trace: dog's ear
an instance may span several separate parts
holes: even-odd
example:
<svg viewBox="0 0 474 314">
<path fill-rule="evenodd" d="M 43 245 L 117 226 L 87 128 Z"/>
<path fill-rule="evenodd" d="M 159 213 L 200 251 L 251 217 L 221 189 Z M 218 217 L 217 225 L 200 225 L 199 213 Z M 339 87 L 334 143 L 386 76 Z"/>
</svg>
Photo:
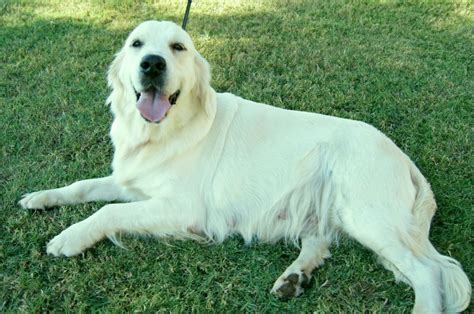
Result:
<svg viewBox="0 0 474 314">
<path fill-rule="evenodd" d="M 109 68 L 108 73 L 107 80 L 108 78 L 108 86 L 113 89 L 111 90 L 123 89 L 123 84 L 120 78 L 119 73 L 121 67 L 123 62 L 124 56 L 125 54 L 121 51 L 116 54 L 114 59 Z"/>
<path fill-rule="evenodd" d="M 213 115 L 215 112 L 215 94 L 213 90 L 210 85 L 211 75 L 209 63 L 197 52 L 196 52 L 194 57 L 194 61 L 196 80 L 195 86 L 193 87 L 193 91 L 195 95 L 200 103 L 205 109 L 207 115 Z"/>
</svg>

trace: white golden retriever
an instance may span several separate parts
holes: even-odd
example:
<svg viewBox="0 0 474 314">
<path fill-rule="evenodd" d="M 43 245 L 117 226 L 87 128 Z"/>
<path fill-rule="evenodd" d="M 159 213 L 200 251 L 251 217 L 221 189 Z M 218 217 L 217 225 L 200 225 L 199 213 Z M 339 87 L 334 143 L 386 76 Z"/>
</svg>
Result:
<svg viewBox="0 0 474 314">
<path fill-rule="evenodd" d="M 210 71 L 207 63 L 196 50 L 189 35 L 173 22 L 146 21 L 133 30 L 110 67 L 108 78 L 112 91 L 109 99 L 114 116 L 110 134 L 115 148 L 112 176 L 81 181 L 65 187 L 28 194 L 20 201 L 22 207 L 31 209 L 93 201 L 119 201 L 103 207 L 90 217 L 67 228 L 48 243 L 47 254 L 71 256 L 78 254 L 106 237 L 114 239 L 114 235 L 121 232 L 155 235 L 161 237 L 198 238 L 220 242 L 232 234 L 240 234 L 247 243 L 255 239 L 272 242 L 283 239 L 301 243 L 301 254 L 275 282 L 272 292 L 282 297 L 299 296 L 310 279 L 312 271 L 330 256 L 328 248 L 338 232 L 343 232 L 374 251 L 397 278 L 412 286 L 416 296 L 414 312 L 457 312 L 466 308 L 470 302 L 471 286 L 459 263 L 452 258 L 439 254 L 428 240 L 430 224 L 436 205 L 430 186 L 412 161 L 389 139 L 369 124 L 312 113 L 285 110 L 249 101 L 228 93 L 216 93 L 210 85 Z"/>
</svg>

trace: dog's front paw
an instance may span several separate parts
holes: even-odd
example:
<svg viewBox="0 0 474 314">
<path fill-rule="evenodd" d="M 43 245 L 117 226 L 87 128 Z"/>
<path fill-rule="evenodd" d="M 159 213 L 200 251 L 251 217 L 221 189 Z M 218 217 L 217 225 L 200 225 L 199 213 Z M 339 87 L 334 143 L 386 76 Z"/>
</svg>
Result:
<svg viewBox="0 0 474 314">
<path fill-rule="evenodd" d="M 310 276 L 308 276 L 302 271 L 298 270 L 288 274 L 283 274 L 275 283 L 271 291 L 274 294 L 281 298 L 286 299 L 293 297 L 297 297 L 304 292 L 304 288 L 308 286 L 310 280 Z"/>
<path fill-rule="evenodd" d="M 87 232 L 88 228 L 83 221 L 75 224 L 71 226 L 52 239 L 47 245 L 47 254 L 58 256 L 64 255 L 68 257 L 80 254 L 86 249 L 92 246 L 97 240 L 92 237 L 91 233 Z"/>
<path fill-rule="evenodd" d="M 44 191 L 39 191 L 26 194 L 23 197 L 18 203 L 22 208 L 27 209 L 43 209 L 47 207 L 49 207 L 55 204 L 55 200 L 52 193 L 50 191 L 46 190 Z"/>
</svg>

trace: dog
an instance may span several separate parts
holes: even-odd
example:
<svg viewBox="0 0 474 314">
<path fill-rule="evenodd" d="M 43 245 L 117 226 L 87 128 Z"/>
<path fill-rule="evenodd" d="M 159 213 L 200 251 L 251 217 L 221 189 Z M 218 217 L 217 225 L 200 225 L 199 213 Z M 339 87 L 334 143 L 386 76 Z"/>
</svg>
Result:
<svg viewBox="0 0 474 314">
<path fill-rule="evenodd" d="M 430 222 L 437 206 L 429 184 L 415 165 L 392 141 L 379 131 L 366 123 L 313 113 L 286 110 L 250 101 L 228 93 L 216 93 L 210 84 L 210 68 L 207 62 L 197 51 L 189 35 L 173 22 L 145 21 L 133 30 L 112 62 L 108 74 L 108 82 L 112 91 L 108 98 L 114 118 L 110 133 L 114 148 L 112 174 L 107 177 L 79 181 L 65 187 L 26 194 L 19 203 L 23 208 L 34 209 L 96 201 L 112 201 L 86 219 L 67 228 L 47 243 L 47 253 L 56 256 L 71 256 L 79 254 L 105 237 L 113 238 L 117 233 L 150 234 L 160 237 L 203 239 L 219 243 L 231 234 L 240 234 L 247 243 L 255 239 L 271 242 L 282 240 L 293 242 L 302 248 L 299 256 L 276 281 L 271 291 L 280 297 L 286 298 L 300 295 L 310 280 L 312 271 L 330 256 L 329 247 L 339 233 L 344 233 L 376 253 L 384 266 L 395 274 L 396 278 L 409 284 L 415 292 L 414 313 L 460 312 L 470 303 L 471 286 L 459 263 L 453 258 L 439 254 L 428 239 Z"/>
</svg>

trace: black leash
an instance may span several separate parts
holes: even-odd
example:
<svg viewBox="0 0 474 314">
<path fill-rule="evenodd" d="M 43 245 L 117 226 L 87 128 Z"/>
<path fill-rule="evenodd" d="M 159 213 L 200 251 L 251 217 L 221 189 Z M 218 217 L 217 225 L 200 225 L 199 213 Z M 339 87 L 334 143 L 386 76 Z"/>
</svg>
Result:
<svg viewBox="0 0 474 314">
<path fill-rule="evenodd" d="M 188 19 L 190 9 L 192 1 L 193 0 L 188 0 L 187 4 L 186 9 L 183 20 L 182 27 L 183 30 L 186 30 L 186 27 Z"/>
</svg>

